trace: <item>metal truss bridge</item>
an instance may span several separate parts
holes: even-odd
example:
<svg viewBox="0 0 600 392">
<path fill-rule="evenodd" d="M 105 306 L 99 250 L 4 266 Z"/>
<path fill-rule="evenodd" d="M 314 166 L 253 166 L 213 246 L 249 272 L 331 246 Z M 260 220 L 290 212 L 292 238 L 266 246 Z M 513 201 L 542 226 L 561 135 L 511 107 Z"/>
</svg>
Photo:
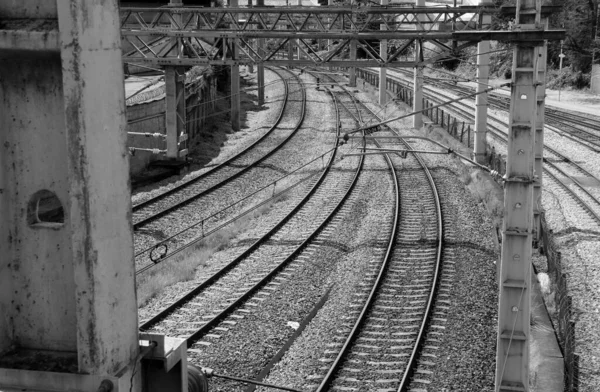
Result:
<svg viewBox="0 0 600 392">
<path fill-rule="evenodd" d="M 498 13 L 515 15 L 515 7 L 467 6 L 420 7 L 416 6 L 290 7 L 204 8 L 170 7 L 156 8 L 121 8 L 121 26 L 124 47 L 132 49 L 122 55 L 125 62 L 170 66 L 259 64 L 307 66 L 316 65 L 378 67 L 408 67 L 423 66 L 456 54 L 463 48 L 491 40 L 537 44 L 544 40 L 561 39 L 565 32 L 557 30 L 545 30 L 543 25 L 535 24 L 494 31 L 483 16 Z M 428 51 L 421 50 L 407 58 L 405 52 L 416 43 L 421 47 L 429 42 L 437 49 Z M 364 51 L 365 59 L 355 59 L 348 55 L 353 44 Z M 389 49 L 384 53 L 380 52 L 379 40 L 387 40 Z M 556 7 L 547 6 L 542 9 L 543 13 L 554 12 Z M 298 55 L 290 57 L 291 50 L 297 51 Z"/>
</svg>

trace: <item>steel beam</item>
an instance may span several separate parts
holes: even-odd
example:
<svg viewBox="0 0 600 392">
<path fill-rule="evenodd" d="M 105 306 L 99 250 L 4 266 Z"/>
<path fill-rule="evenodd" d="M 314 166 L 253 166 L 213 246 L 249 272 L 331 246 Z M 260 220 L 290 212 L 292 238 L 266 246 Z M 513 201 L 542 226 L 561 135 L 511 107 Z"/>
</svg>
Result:
<svg viewBox="0 0 600 392">
<path fill-rule="evenodd" d="M 448 40 L 472 43 L 482 40 L 530 40 L 559 39 L 564 36 L 564 31 L 480 31 L 488 27 L 479 16 L 492 11 L 485 7 L 462 6 L 458 7 L 302 7 L 272 8 L 268 7 L 236 8 L 124 8 L 122 15 L 122 32 L 124 40 L 130 43 L 136 50 L 123 56 L 126 62 L 145 62 L 160 65 L 208 64 L 219 65 L 249 64 L 253 63 L 274 64 L 276 60 L 281 60 L 289 42 L 298 42 L 298 48 L 306 58 L 301 65 L 334 65 L 335 60 L 342 63 L 353 60 L 342 59 L 344 52 L 353 45 L 367 45 L 369 40 Z M 177 55 L 171 50 L 155 52 L 151 47 L 159 39 L 176 38 L 187 49 L 185 57 Z M 238 39 L 241 57 L 234 59 L 221 57 L 222 44 L 225 39 Z M 362 66 L 404 66 L 393 56 L 382 57 L 375 54 L 373 61 Z M 269 39 L 271 45 L 267 51 L 257 51 L 254 40 Z M 422 58 L 421 65 L 430 64 L 451 53 L 431 54 L 429 58 Z M 312 40 L 328 40 L 328 50 L 325 54 L 318 49 L 323 43 L 307 44 Z M 437 29 L 440 24 L 451 25 L 452 29 L 448 31 Z M 406 27 L 412 25 L 418 26 L 419 30 L 407 31 Z M 178 17 L 180 22 L 173 24 Z M 215 39 L 212 43 L 206 39 Z M 334 40 L 339 42 L 332 46 Z"/>
<path fill-rule="evenodd" d="M 536 89 L 539 51 L 535 46 L 517 41 L 513 57 L 511 99 L 509 121 L 509 129 L 505 181 L 505 210 L 499 279 L 499 302 L 495 390 L 500 392 L 517 391 L 529 391 L 530 300 L 531 288 L 533 209 L 534 151 L 537 103 Z M 523 30 L 541 28 L 541 0 L 517 0 L 516 28 Z"/>
<path fill-rule="evenodd" d="M 487 121 L 488 99 L 488 93 L 476 95 L 476 101 L 474 143 L 474 159 L 481 164 L 485 163 L 487 156 Z M 489 81 L 490 41 L 480 41 L 477 46 L 477 62 L 476 89 L 479 93 L 487 88 Z M 483 19 L 483 24 L 491 24 L 491 16 L 485 14 L 481 16 Z M 480 3 L 482 5 L 491 5 L 491 1 L 485 0 Z"/>
</svg>

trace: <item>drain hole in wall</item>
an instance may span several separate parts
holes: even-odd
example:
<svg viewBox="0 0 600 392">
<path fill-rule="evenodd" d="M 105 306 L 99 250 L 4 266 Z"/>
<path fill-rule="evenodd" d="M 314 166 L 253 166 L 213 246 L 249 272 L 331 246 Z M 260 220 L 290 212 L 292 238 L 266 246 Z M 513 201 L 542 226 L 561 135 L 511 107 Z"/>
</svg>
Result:
<svg viewBox="0 0 600 392">
<path fill-rule="evenodd" d="M 56 195 L 56 194 L 48 190 L 40 190 L 32 196 L 28 204 L 27 218 L 28 224 L 32 227 L 61 228 L 64 224 L 64 209 L 62 204 Z"/>
</svg>

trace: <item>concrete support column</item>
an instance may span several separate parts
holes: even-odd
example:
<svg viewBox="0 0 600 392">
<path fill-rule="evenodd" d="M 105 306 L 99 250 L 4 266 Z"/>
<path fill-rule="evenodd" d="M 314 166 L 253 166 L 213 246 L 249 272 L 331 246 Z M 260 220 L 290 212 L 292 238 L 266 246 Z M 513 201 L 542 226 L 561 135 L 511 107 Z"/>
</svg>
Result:
<svg viewBox="0 0 600 392">
<path fill-rule="evenodd" d="M 185 67 L 165 66 L 165 77 L 166 107 L 165 120 L 167 139 L 166 137 L 167 150 L 166 157 L 170 159 L 175 159 L 179 158 L 187 152 L 180 154 L 180 142 L 186 133 L 185 130 L 186 123 L 185 88 Z M 182 46 L 179 38 L 172 38 L 173 43 L 177 44 L 176 49 L 177 53 L 181 53 Z M 169 6 L 180 7 L 183 5 L 181 0 L 170 0 Z M 178 14 L 174 16 L 176 22 L 181 23 L 182 15 Z"/>
<path fill-rule="evenodd" d="M 116 391 L 141 391 L 140 377 L 133 375 L 135 359 L 139 352 L 129 182 L 123 68 L 121 60 L 121 34 L 117 0 L 56 1 L 23 0 L 0 5 L 2 18 L 20 19 L 23 27 L 18 30 L 4 29 L 2 33 L 20 37 L 0 49 L 0 211 L 3 220 L 0 227 L 0 355 L 5 356 L 12 350 L 31 361 L 32 369 L 0 369 L 0 390 L 97 390 L 102 379 L 112 380 Z M 45 365 L 50 362 L 66 364 L 64 372 L 48 372 Z M 44 364 L 34 357 L 43 352 Z M 39 25 L 40 18 L 53 22 Z"/>
<path fill-rule="evenodd" d="M 534 153 L 537 101 L 536 88 L 539 50 L 529 44 L 516 41 L 513 58 L 511 98 L 509 121 L 509 132 L 506 165 L 503 234 L 499 280 L 499 301 L 495 391 L 502 392 L 512 390 L 529 391 L 530 301 L 531 287 L 533 211 Z M 541 0 L 518 0 L 516 26 L 524 30 L 533 28 L 541 22 Z"/>
<path fill-rule="evenodd" d="M 476 90 L 479 94 L 475 97 L 476 103 L 475 121 L 474 144 L 474 150 L 475 160 L 481 164 L 485 164 L 487 155 L 487 121 L 488 99 L 488 93 L 482 93 L 488 86 L 489 81 L 490 41 L 480 41 L 477 47 L 478 52 L 477 57 L 477 74 L 476 79 L 477 83 Z M 484 26 L 491 24 L 491 15 L 482 15 L 482 22 Z M 481 2 L 482 5 L 488 5 L 492 3 L 486 0 Z"/>
<path fill-rule="evenodd" d="M 165 116 L 166 130 L 167 158 L 174 159 L 181 157 L 180 150 L 180 140 L 185 133 L 186 123 L 185 88 L 185 71 L 183 67 L 169 66 L 165 66 L 165 73 L 166 110 Z"/>
<path fill-rule="evenodd" d="M 413 112 L 418 112 L 413 115 L 413 128 L 420 129 L 423 125 L 422 113 L 420 112 L 423 108 L 423 67 L 415 67 L 414 71 L 413 88 Z M 421 48 L 421 42 L 418 42 L 417 45 L 416 55 L 416 59 L 420 58 Z"/>
<path fill-rule="evenodd" d="M 257 71 L 258 93 L 258 105 L 264 105 L 264 66 L 261 62 L 257 66 Z M 264 54 L 264 50 L 265 40 L 261 38 L 262 39 L 258 39 L 258 52 L 262 57 Z M 257 0 L 257 7 L 264 7 L 264 0 Z"/>
<path fill-rule="evenodd" d="M 387 69 L 382 66 L 379 70 L 379 104 L 384 106 L 387 102 L 387 92 L 386 87 L 387 73 Z M 384 61 L 387 60 L 387 40 L 382 39 L 380 42 L 380 56 Z M 388 0 L 380 0 L 381 5 L 385 7 L 388 3 Z M 380 25 L 380 30 L 386 30 L 386 26 L 383 24 Z"/>
<path fill-rule="evenodd" d="M 422 113 L 420 112 L 423 108 L 423 67 L 419 66 L 414 68 L 413 93 L 413 112 L 418 112 L 413 115 L 413 128 L 419 129 L 423 126 Z M 422 41 L 416 39 L 415 44 L 415 62 L 421 61 L 422 56 Z M 425 0 L 415 0 L 415 6 L 425 6 Z M 416 25 L 415 28 L 417 30 L 421 29 L 420 25 Z M 420 21 L 424 16 L 417 16 Z"/>
<path fill-rule="evenodd" d="M 352 87 L 356 87 L 356 67 L 350 67 L 349 70 L 349 86 Z M 357 49 L 357 45 L 356 40 L 352 40 L 350 43 L 350 60 L 355 61 L 356 59 Z"/>
<path fill-rule="evenodd" d="M 544 42 L 544 46 L 536 48 L 537 52 L 536 55 L 538 62 L 536 79 L 538 83 L 536 95 L 537 111 L 535 130 L 535 143 L 534 152 L 535 158 L 534 171 L 533 210 L 534 223 L 533 224 L 533 240 L 536 245 L 541 241 L 541 224 L 542 202 L 543 176 L 543 149 L 544 143 L 545 103 L 545 91 L 547 58 L 547 42 Z M 547 29 L 548 21 L 545 17 L 542 22 Z"/>
<path fill-rule="evenodd" d="M 231 89 L 231 119 L 232 129 L 236 132 L 240 130 L 240 78 L 239 65 L 232 65 L 230 74 L 231 78 L 230 91 Z M 238 60 L 238 40 L 233 38 L 231 42 L 232 46 L 232 56 L 234 60 Z M 238 0 L 229 0 L 230 7 L 238 7 Z"/>
</svg>

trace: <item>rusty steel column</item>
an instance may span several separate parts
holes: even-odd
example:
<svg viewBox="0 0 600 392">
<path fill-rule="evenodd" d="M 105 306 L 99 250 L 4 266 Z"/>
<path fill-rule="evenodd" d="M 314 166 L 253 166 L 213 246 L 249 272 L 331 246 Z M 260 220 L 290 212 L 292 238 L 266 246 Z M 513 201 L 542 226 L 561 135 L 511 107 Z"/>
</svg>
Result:
<svg viewBox="0 0 600 392">
<path fill-rule="evenodd" d="M 533 212 L 534 154 L 537 102 L 536 86 L 537 80 L 539 50 L 534 43 L 517 42 L 513 57 L 511 99 L 509 121 L 509 129 L 505 181 L 505 195 L 503 233 L 499 279 L 499 300 L 495 391 L 529 391 L 530 300 L 531 288 Z M 541 0 L 518 0 L 516 21 L 518 30 L 532 30 L 541 28 Z"/>
<path fill-rule="evenodd" d="M 45 360 L 32 361 L 33 369 L 0 369 L 0 390 L 97 390 L 103 380 L 109 380 L 117 391 L 141 391 L 140 373 L 134 371 L 138 352 L 138 322 L 134 272 L 128 154 L 126 148 L 126 126 L 123 67 L 121 60 L 121 34 L 117 0 L 65 0 L 57 1 L 21 0 L 0 3 L 3 28 L 0 43 L 0 183 L 0 249 L 0 355 L 5 356 L 11 348 L 24 354 L 42 353 Z M 60 372 L 48 372 L 43 367 L 50 361 L 66 365 Z M 18 26 L 10 22 L 19 19 Z"/>
<path fill-rule="evenodd" d="M 386 90 L 387 82 L 387 70 L 384 66 L 379 69 L 379 105 L 385 105 L 387 102 L 387 88 Z M 380 56 L 384 61 L 387 60 L 387 40 L 382 39 L 380 42 Z M 380 4 L 385 7 L 388 3 L 388 0 L 380 0 Z M 386 25 L 382 24 L 380 26 L 380 30 L 386 30 Z"/>
<path fill-rule="evenodd" d="M 418 66 L 414 68 L 413 93 L 413 112 L 415 112 L 413 119 L 413 128 L 419 129 L 423 126 L 422 113 L 420 112 L 423 108 L 423 66 Z M 423 56 L 423 49 L 421 40 L 415 40 L 415 63 L 421 60 Z M 416 6 L 425 6 L 425 0 L 415 0 Z M 414 28 L 418 30 L 423 28 L 417 24 Z M 420 22 L 423 17 L 418 15 L 417 18 Z"/>
<path fill-rule="evenodd" d="M 476 90 L 479 94 L 475 98 L 476 103 L 475 120 L 474 145 L 474 157 L 477 162 L 481 164 L 485 164 L 487 156 L 487 121 L 488 99 L 488 93 L 484 92 L 488 87 L 489 80 L 490 56 L 490 41 L 480 41 L 477 47 L 477 71 L 476 82 L 477 80 Z M 483 26 L 489 26 L 491 22 L 491 15 L 487 14 L 482 14 L 481 21 Z M 479 5 L 489 5 L 493 3 L 488 0 L 482 0 Z"/>
</svg>

